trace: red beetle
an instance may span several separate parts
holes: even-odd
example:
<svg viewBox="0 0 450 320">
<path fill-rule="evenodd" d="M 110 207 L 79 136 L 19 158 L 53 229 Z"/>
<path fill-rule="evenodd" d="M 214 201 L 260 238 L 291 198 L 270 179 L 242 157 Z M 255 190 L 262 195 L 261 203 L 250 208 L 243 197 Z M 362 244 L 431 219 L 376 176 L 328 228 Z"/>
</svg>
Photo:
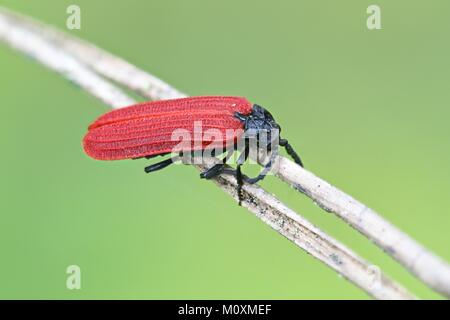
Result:
<svg viewBox="0 0 450 320">
<path fill-rule="evenodd" d="M 201 178 L 210 179 L 221 173 L 236 175 L 238 185 L 238 194 L 241 201 L 241 190 L 243 182 L 254 183 L 263 179 L 270 170 L 278 151 L 278 145 L 283 146 L 296 163 L 303 167 L 300 158 L 286 139 L 279 139 L 280 127 L 269 112 L 259 105 L 251 104 L 247 99 L 240 97 L 208 96 L 146 102 L 111 111 L 101 116 L 89 126 L 89 130 L 83 140 L 84 150 L 90 157 L 101 160 L 113 160 L 147 158 L 174 153 L 178 155 L 146 167 L 145 172 L 149 173 L 166 167 L 179 159 L 184 154 L 213 150 L 212 156 L 218 154 L 217 150 L 229 151 L 222 162 L 213 166 L 200 174 Z M 270 151 L 270 158 L 259 175 L 253 178 L 244 177 L 241 172 L 241 166 L 247 159 L 250 147 L 250 141 L 256 141 L 258 147 Z M 243 146 L 235 170 L 225 166 L 233 151 L 238 150 L 238 145 Z M 187 143 L 180 144 L 178 139 L 174 138 L 174 133 L 180 131 L 195 135 Z M 215 130 L 215 135 L 196 135 L 195 125 L 199 123 L 205 130 Z"/>
</svg>

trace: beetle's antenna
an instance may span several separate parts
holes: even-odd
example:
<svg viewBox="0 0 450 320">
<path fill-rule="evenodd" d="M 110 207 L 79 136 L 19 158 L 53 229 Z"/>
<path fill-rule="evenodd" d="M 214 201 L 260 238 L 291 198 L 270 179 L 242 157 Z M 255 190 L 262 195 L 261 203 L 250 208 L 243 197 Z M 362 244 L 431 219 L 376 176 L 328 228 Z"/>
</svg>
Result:
<svg viewBox="0 0 450 320">
<path fill-rule="evenodd" d="M 280 139 L 279 144 L 279 145 L 284 147 L 289 156 L 291 156 L 295 163 L 296 163 L 302 167 L 304 167 L 302 162 L 299 156 L 295 151 L 291 145 L 289 143 L 287 139 Z"/>
</svg>

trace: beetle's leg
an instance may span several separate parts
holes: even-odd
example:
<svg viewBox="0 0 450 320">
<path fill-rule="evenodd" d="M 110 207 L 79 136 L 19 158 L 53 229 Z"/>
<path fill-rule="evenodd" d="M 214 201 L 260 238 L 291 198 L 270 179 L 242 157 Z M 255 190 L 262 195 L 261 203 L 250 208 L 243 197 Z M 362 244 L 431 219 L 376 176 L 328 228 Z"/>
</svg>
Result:
<svg viewBox="0 0 450 320">
<path fill-rule="evenodd" d="M 256 177 L 252 178 L 247 177 L 242 175 L 241 169 L 241 165 L 245 162 L 249 154 L 249 148 L 247 145 L 237 161 L 238 165 L 236 170 L 230 168 L 226 168 L 222 169 L 221 174 L 228 174 L 235 175 L 238 181 L 238 194 L 241 194 L 242 182 L 245 182 L 250 184 L 254 184 L 259 181 L 263 180 L 267 174 L 268 174 L 272 167 L 278 154 L 278 147 L 274 147 L 271 152 L 269 161 L 265 164 L 263 169 L 261 171 Z"/>
<path fill-rule="evenodd" d="M 278 147 L 276 146 L 275 148 L 275 145 L 271 152 L 269 161 L 264 165 L 264 167 L 259 174 L 259 175 L 253 178 L 245 178 L 245 182 L 250 183 L 248 184 L 253 184 L 265 178 L 266 175 L 268 174 L 272 167 L 278 154 Z"/>
<path fill-rule="evenodd" d="M 222 160 L 222 163 L 219 163 L 214 165 L 210 168 L 201 173 L 200 174 L 200 178 L 206 179 L 210 179 L 224 172 L 225 168 L 225 165 L 230 158 L 234 152 L 234 150 L 230 150 L 227 154 Z"/>
<path fill-rule="evenodd" d="M 219 163 L 214 165 L 208 169 L 200 173 L 200 178 L 205 179 L 210 179 L 222 173 L 224 169 L 225 164 L 223 163 Z"/>
<path fill-rule="evenodd" d="M 250 150 L 249 146 L 249 142 L 248 139 L 245 139 L 245 143 L 244 148 L 239 157 L 237 160 L 237 164 L 239 165 L 243 165 L 247 159 L 249 155 L 249 150 Z"/>
<path fill-rule="evenodd" d="M 242 190 L 243 182 L 243 176 L 241 170 L 241 164 L 238 164 L 237 167 L 236 171 L 235 169 L 237 184 L 237 190 L 236 188 L 238 199 L 238 203 L 240 207 L 243 199 L 243 194 Z"/>
<path fill-rule="evenodd" d="M 239 112 L 235 112 L 234 115 L 234 117 L 238 119 L 242 122 L 245 122 L 248 118 L 248 116 L 240 113 Z"/>
<path fill-rule="evenodd" d="M 249 153 L 249 146 L 248 139 L 246 139 L 244 149 L 241 153 L 237 161 L 237 165 L 236 170 L 231 169 L 227 172 L 230 173 L 235 173 L 236 180 L 237 182 L 237 189 L 236 189 L 238 197 L 239 202 L 239 206 L 241 206 L 241 203 L 243 199 L 243 195 L 242 188 L 244 180 L 244 177 L 241 170 L 241 166 L 244 164 L 248 157 Z"/>
<path fill-rule="evenodd" d="M 279 145 L 284 147 L 285 148 L 287 153 L 291 156 L 295 163 L 296 163 L 302 167 L 303 167 L 303 164 L 299 156 L 295 151 L 291 145 L 289 144 L 287 139 L 280 139 L 279 141 Z"/>
<path fill-rule="evenodd" d="M 177 155 L 157 163 L 151 165 L 144 168 L 145 172 L 148 173 L 160 170 L 172 164 L 180 159 L 181 158 Z"/>
<path fill-rule="evenodd" d="M 200 178 L 210 179 L 220 174 L 226 174 L 235 175 L 237 182 L 237 193 L 239 201 L 240 206 L 243 199 L 242 187 L 244 181 L 244 177 L 241 170 L 241 166 L 246 160 L 248 156 L 249 152 L 248 144 L 247 143 L 243 151 L 240 155 L 237 161 L 237 170 L 225 167 L 226 163 L 234 152 L 234 150 L 229 151 L 227 155 L 222 162 L 214 165 L 210 168 L 200 174 Z"/>
</svg>

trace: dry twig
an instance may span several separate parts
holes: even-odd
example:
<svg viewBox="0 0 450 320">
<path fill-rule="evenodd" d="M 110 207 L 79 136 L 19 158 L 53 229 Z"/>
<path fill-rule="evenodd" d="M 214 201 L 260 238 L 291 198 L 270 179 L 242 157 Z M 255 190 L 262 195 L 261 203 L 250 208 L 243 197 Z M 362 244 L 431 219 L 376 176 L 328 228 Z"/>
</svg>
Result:
<svg viewBox="0 0 450 320">
<path fill-rule="evenodd" d="M 288 183 L 297 190 L 307 195 L 326 211 L 334 213 L 368 238 L 412 273 L 432 288 L 450 298 L 450 268 L 447 263 L 390 223 L 374 211 L 310 172 L 296 165 L 291 161 L 283 157 L 279 157 L 276 175 Z M 32 20 L 22 19 L 21 23 L 27 24 L 31 28 L 38 28 L 47 40 L 69 52 L 81 62 L 92 68 L 100 74 L 117 82 L 149 99 L 155 100 L 182 97 L 186 96 L 154 76 L 139 69 L 126 61 L 82 40 L 67 35 L 55 29 L 46 27 Z"/>
<path fill-rule="evenodd" d="M 113 80 L 151 99 L 159 99 L 185 96 L 160 80 L 123 60 L 81 40 L 72 37 L 42 24 L 0 8 L 0 39 L 16 49 L 34 58 L 48 67 L 62 74 L 94 96 L 112 107 L 118 107 L 130 104 L 134 101 L 125 95 L 121 90 L 101 77 L 97 73 Z M 364 290 L 375 298 L 384 299 L 410 299 L 414 297 L 399 285 L 380 273 L 374 280 L 374 269 L 366 262 L 336 240 L 328 236 L 258 186 L 244 185 L 245 199 L 242 205 L 275 230 Z M 367 209 L 361 210 L 355 203 L 360 204 L 348 196 L 298 166 L 293 167 L 292 162 L 281 157 L 278 175 L 284 180 L 294 184 L 297 188 L 325 207 L 339 213 L 344 208 L 358 217 L 360 225 L 366 225 Z M 234 177 L 221 176 L 215 181 L 222 189 L 236 198 Z M 438 276 L 432 285 L 438 289 L 441 280 Z M 393 243 L 393 249 L 397 250 L 402 241 Z M 423 263 L 417 264 L 413 270 L 423 268 Z M 354 226 L 359 230 L 366 233 L 368 229 Z M 426 257 L 438 259 L 430 253 Z M 389 233 L 393 227 L 388 225 L 392 228 L 383 230 Z M 353 219 L 346 218 L 350 223 Z M 424 278 L 429 282 L 429 277 Z M 399 235 L 405 235 L 398 231 Z M 392 254 L 392 250 L 387 251 Z"/>
<path fill-rule="evenodd" d="M 450 267 L 446 262 L 393 225 L 370 208 L 318 177 L 285 158 L 279 157 L 279 166 L 276 175 L 299 191 L 307 195 L 326 211 L 334 213 L 360 232 L 400 263 L 413 274 L 423 281 L 427 285 L 446 296 L 450 298 Z"/>
</svg>

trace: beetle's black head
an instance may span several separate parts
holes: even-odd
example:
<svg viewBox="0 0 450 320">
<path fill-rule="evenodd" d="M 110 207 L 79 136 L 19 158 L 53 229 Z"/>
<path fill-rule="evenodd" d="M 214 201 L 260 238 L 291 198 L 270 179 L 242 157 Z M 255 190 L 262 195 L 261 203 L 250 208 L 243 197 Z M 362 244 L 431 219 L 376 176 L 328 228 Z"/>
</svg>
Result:
<svg viewBox="0 0 450 320">
<path fill-rule="evenodd" d="M 274 140 L 279 138 L 279 134 L 281 130 L 280 126 L 276 122 L 271 114 L 267 110 L 257 104 L 253 104 L 252 112 L 248 115 L 236 114 L 236 117 L 241 120 L 244 124 L 245 136 L 251 139 L 255 137 L 258 141 L 261 148 L 265 146 L 269 148 Z"/>
<path fill-rule="evenodd" d="M 287 139 L 280 139 L 281 127 L 276 122 L 271 114 L 261 106 L 254 104 L 251 113 L 247 115 L 239 113 L 235 113 L 235 117 L 239 119 L 244 125 L 244 129 L 245 131 L 244 136 L 246 143 L 252 141 L 257 141 L 257 148 L 263 148 L 267 151 L 272 151 L 277 150 L 278 145 L 283 146 L 297 164 L 303 167 L 301 159 L 289 143 Z M 273 151 L 271 157 L 277 153 Z"/>
</svg>

